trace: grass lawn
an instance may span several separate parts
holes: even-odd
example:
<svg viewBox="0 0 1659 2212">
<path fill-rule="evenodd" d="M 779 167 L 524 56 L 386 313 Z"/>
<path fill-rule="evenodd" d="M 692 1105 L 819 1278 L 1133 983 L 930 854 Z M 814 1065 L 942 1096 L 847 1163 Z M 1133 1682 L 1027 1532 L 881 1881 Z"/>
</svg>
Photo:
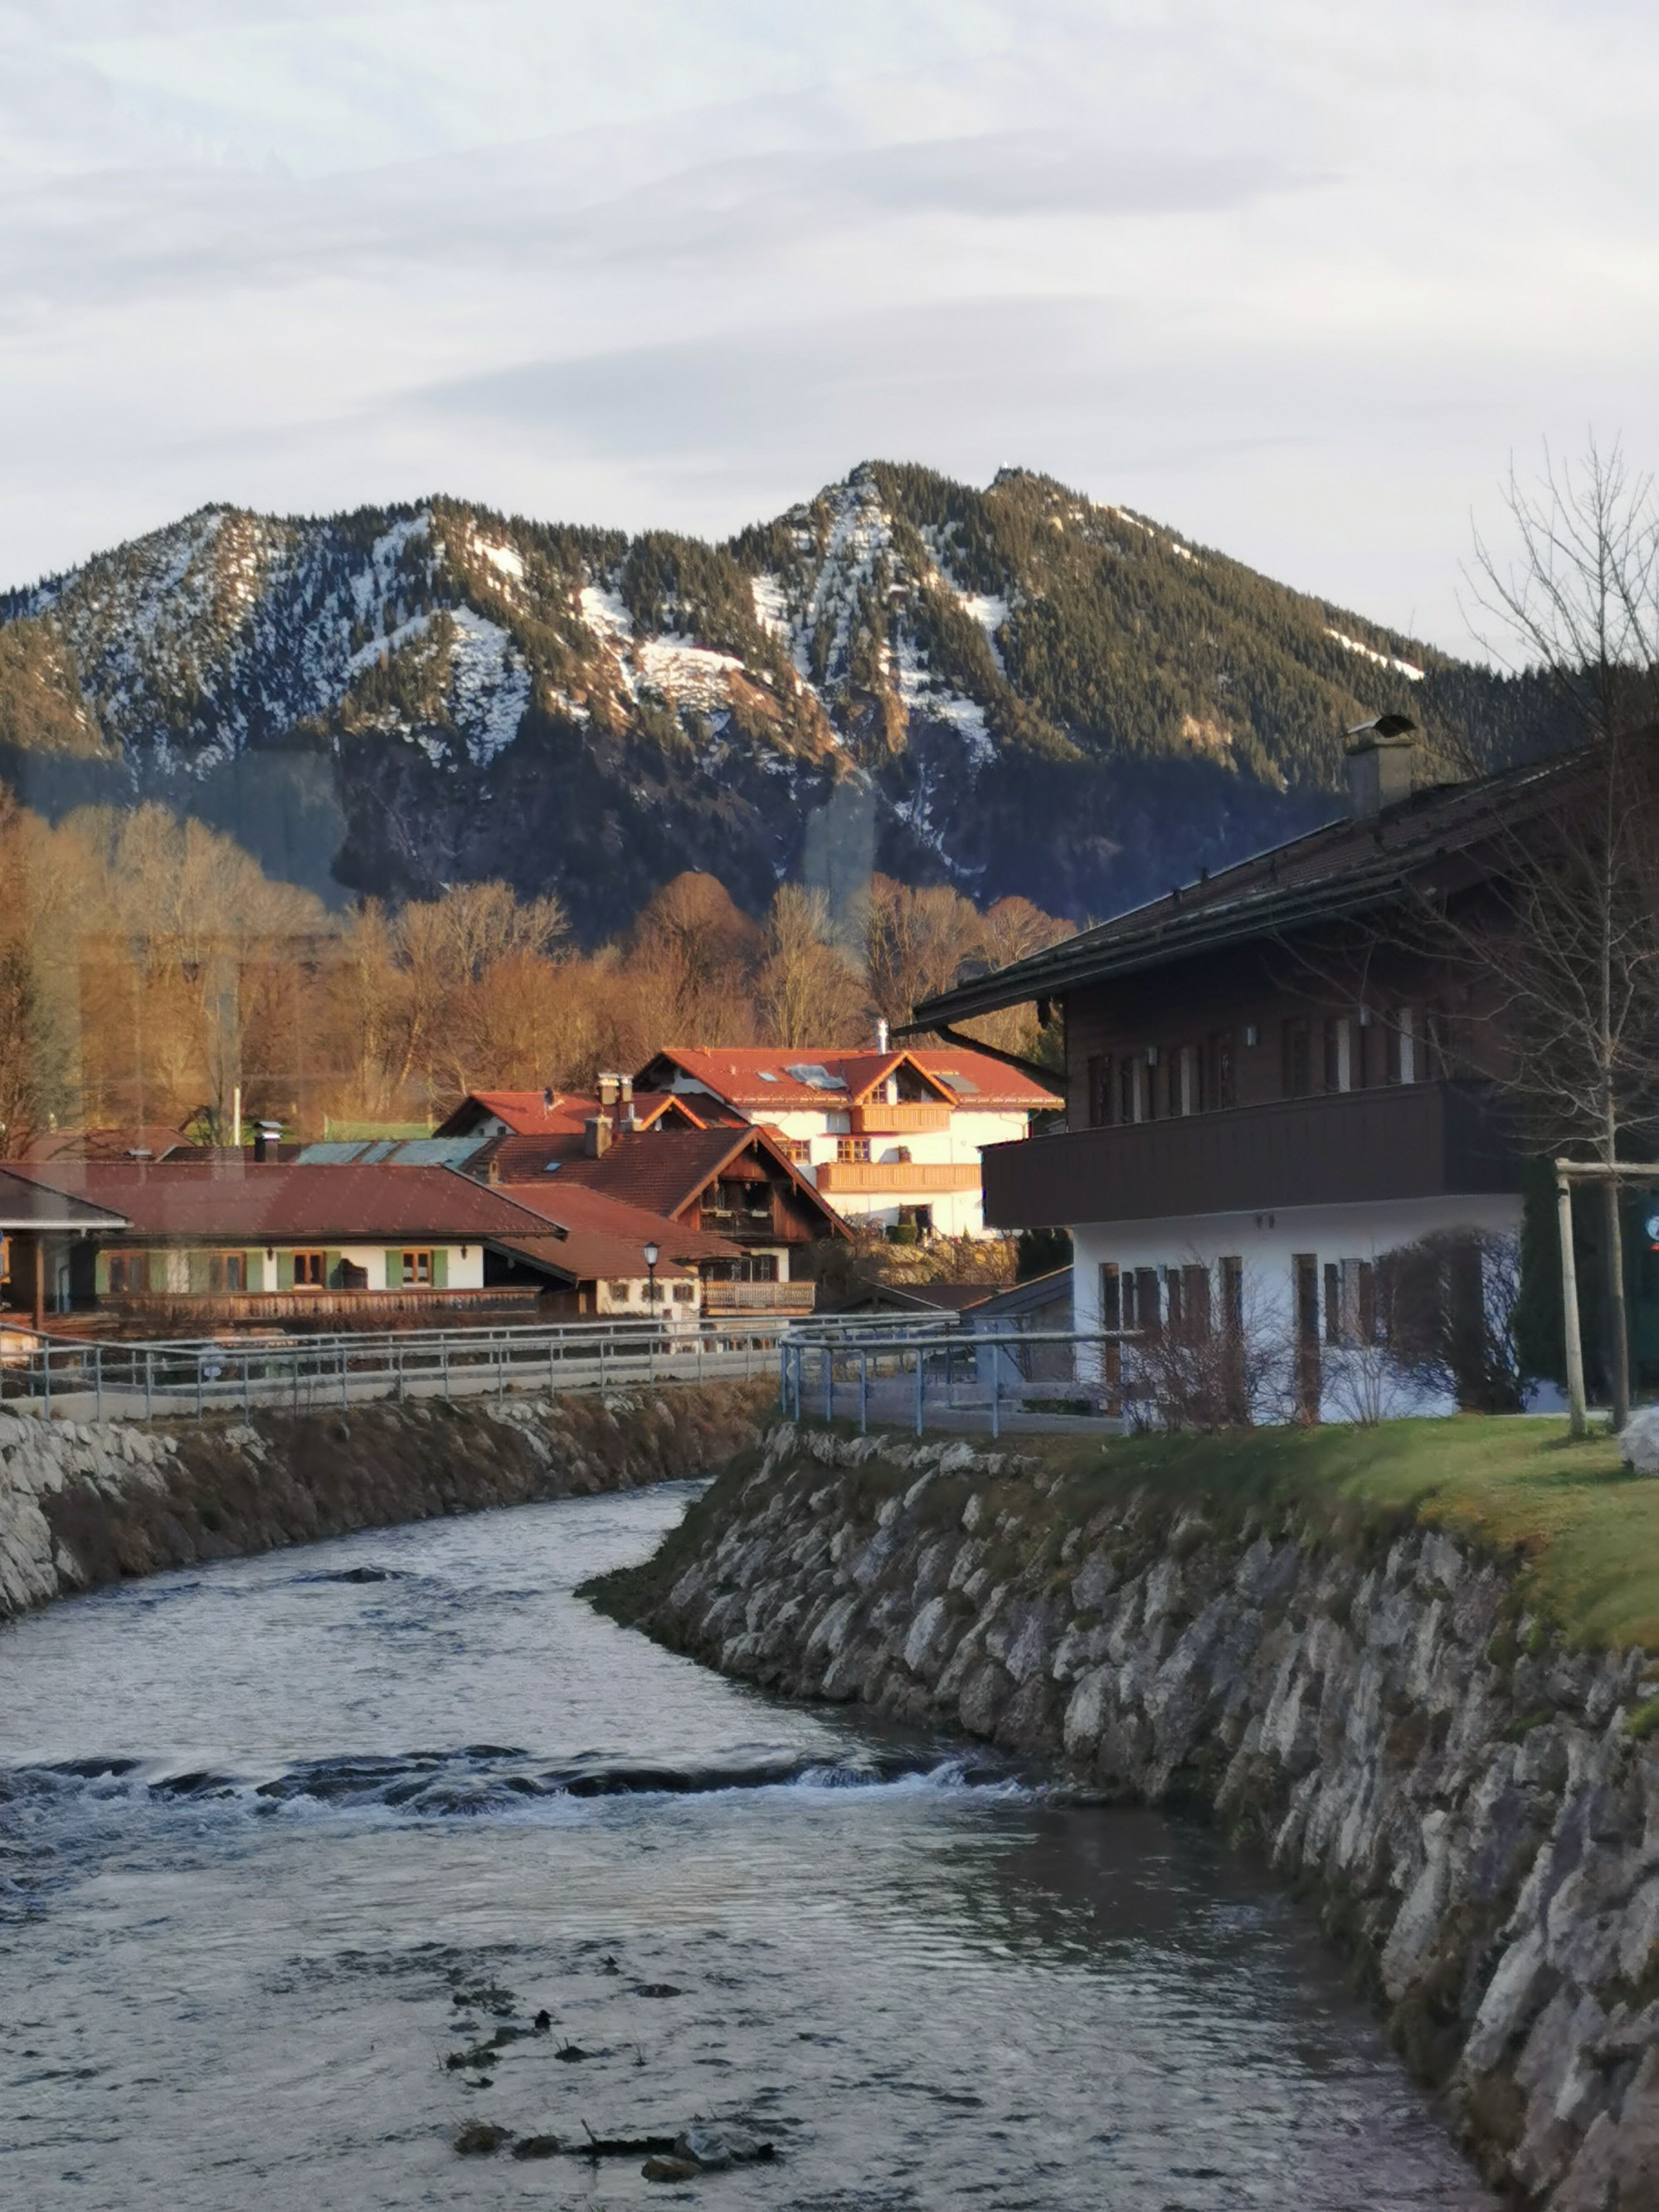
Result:
<svg viewBox="0 0 1659 2212">
<path fill-rule="evenodd" d="M 1336 1528 L 1409 1514 L 1477 1540 L 1494 1553 L 1523 1555 L 1526 1601 L 1552 1616 L 1574 1643 L 1590 1647 L 1641 1644 L 1659 1653 L 1659 1480 L 1632 1474 L 1620 1464 L 1616 1443 L 1607 1436 L 1571 1443 L 1565 1421 L 1462 1416 L 1448 1419 L 1390 1422 L 1370 1428 L 1261 1429 L 1215 1435 L 1113 1439 L 1103 1444 L 1041 1441 L 1040 1449 L 1087 1495 L 1130 1485 L 1237 1506 L 1296 1503 Z"/>
</svg>

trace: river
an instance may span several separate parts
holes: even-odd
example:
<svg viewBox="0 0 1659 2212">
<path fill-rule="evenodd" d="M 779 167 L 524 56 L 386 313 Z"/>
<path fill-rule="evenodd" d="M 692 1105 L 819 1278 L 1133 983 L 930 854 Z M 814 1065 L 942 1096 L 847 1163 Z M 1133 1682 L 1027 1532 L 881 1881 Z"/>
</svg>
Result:
<svg viewBox="0 0 1659 2212">
<path fill-rule="evenodd" d="M 597 1617 L 573 1592 L 589 1573 L 645 1554 L 692 1493 L 672 1486 L 426 1523 L 121 1586 L 0 1628 L 0 2203 L 21 2208 L 611 2207 L 661 2202 L 813 2212 L 909 2212 L 966 2206 L 1153 2212 L 1490 2206 L 1323 1948 L 1310 1917 L 1201 1828 L 1152 1814 L 1088 1808 L 961 1746 L 878 1735 L 863 1716 L 776 1705 Z M 675 2136 L 697 2118 L 775 2147 L 775 2159 L 665 2185 L 642 2178 L 641 2154 L 572 2157 L 569 2142 Z M 478 2122 L 544 2155 L 459 2155 L 456 2136 Z"/>
</svg>

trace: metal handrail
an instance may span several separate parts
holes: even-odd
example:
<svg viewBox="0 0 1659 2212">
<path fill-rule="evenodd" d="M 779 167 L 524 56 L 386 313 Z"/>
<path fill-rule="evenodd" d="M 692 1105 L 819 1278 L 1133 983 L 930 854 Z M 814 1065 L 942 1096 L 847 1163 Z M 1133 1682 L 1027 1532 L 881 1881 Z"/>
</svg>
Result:
<svg viewBox="0 0 1659 2212">
<path fill-rule="evenodd" d="M 836 1335 L 799 1327 L 781 1335 L 777 1348 L 780 1406 L 799 1420 L 807 1400 L 806 1366 L 810 1357 L 823 1401 L 812 1407 L 828 1421 L 836 1414 L 836 1362 L 856 1386 L 860 1432 L 868 1432 L 872 1369 L 878 1385 L 886 1373 L 902 1381 L 907 1367 L 913 1379 L 912 1419 L 918 1436 L 925 1425 L 930 1365 L 936 1372 L 943 1358 L 945 1406 L 952 1412 L 963 1410 L 963 1400 L 954 1395 L 953 1361 L 959 1354 L 971 1355 L 975 1369 L 988 1360 L 989 1376 L 976 1376 L 975 1406 L 988 1408 L 992 1436 L 1001 1432 L 1005 1363 L 1037 1345 L 1064 1345 L 1073 1347 L 1070 1377 L 1020 1379 L 1018 1394 L 1027 1401 L 1044 1393 L 1103 1403 L 1119 1394 L 1109 1349 L 1139 1341 L 1139 1331 L 974 1329 L 970 1316 L 950 1316 L 922 1327 L 860 1336 Z M 1098 1347 L 1097 1373 L 1079 1373 L 1076 1346 Z"/>
<path fill-rule="evenodd" d="M 161 1414 L 200 1418 L 211 1412 L 269 1405 L 296 1411 L 384 1397 L 504 1395 L 510 1390 L 606 1388 L 612 1383 L 755 1375 L 767 1370 L 785 1325 L 783 1317 L 763 1313 L 719 1317 L 690 1316 L 509 1328 L 161 1340 L 105 1340 L 21 1330 L 8 1333 L 29 1340 L 20 1356 L 0 1353 L 0 1404 L 16 1410 L 150 1419 Z"/>
</svg>

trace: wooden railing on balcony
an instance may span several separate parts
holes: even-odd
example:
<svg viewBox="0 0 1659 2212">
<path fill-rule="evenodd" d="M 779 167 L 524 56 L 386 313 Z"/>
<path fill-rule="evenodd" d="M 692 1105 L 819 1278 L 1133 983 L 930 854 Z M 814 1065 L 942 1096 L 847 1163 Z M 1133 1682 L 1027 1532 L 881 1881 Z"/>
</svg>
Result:
<svg viewBox="0 0 1659 2212">
<path fill-rule="evenodd" d="M 988 1226 L 1018 1229 L 1272 1210 L 1298 1206 L 1376 1202 L 1433 1196 L 1516 1194 L 1520 1188 L 1518 1160 L 1504 1114 L 1485 1084 L 1448 1081 L 1407 1085 L 1043 1136 L 988 1148 L 983 1155 Z"/>
<path fill-rule="evenodd" d="M 816 1285 L 811 1281 L 745 1282 L 708 1281 L 702 1285 L 703 1310 L 712 1315 L 754 1312 L 805 1315 L 815 1310 Z"/>
<path fill-rule="evenodd" d="M 379 1316 L 423 1314 L 432 1326 L 462 1326 L 475 1317 L 535 1314 L 540 1292 L 538 1286 L 493 1285 L 449 1290 L 424 1287 L 384 1291 L 303 1290 L 269 1293 L 233 1292 L 197 1295 L 151 1292 L 105 1294 L 99 1301 L 100 1313 L 121 1319 L 163 1325 L 170 1329 L 191 1322 L 215 1326 L 318 1321 L 328 1317 L 348 1325 L 372 1324 Z"/>
<path fill-rule="evenodd" d="M 850 1118 L 851 1132 L 856 1135 L 896 1135 L 945 1130 L 949 1126 L 952 1108 L 945 1102 L 874 1102 L 852 1107 Z"/>
<path fill-rule="evenodd" d="M 978 1164 L 825 1162 L 817 1168 L 817 1188 L 823 1194 L 880 1193 L 906 1195 L 973 1190 L 980 1187 L 981 1171 Z"/>
<path fill-rule="evenodd" d="M 759 1239 L 769 1242 L 779 1241 L 780 1233 L 773 1210 L 769 1206 L 763 1208 L 726 1208 L 705 1206 L 700 1210 L 699 1225 L 703 1231 L 740 1242 Z"/>
</svg>

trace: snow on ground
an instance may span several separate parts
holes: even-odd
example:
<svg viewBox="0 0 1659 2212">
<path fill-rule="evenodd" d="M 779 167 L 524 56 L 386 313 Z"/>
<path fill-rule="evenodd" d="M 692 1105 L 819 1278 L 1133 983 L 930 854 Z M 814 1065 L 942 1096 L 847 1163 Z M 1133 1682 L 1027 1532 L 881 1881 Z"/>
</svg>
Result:
<svg viewBox="0 0 1659 2212">
<path fill-rule="evenodd" d="M 1325 633 L 1346 649 L 1366 658 L 1376 665 L 1391 670 L 1414 682 L 1424 680 L 1425 672 L 1423 669 L 1404 659 L 1381 653 L 1328 625 Z"/>
<path fill-rule="evenodd" d="M 737 657 L 699 646 L 690 640 L 672 633 L 635 643 L 633 659 L 641 679 L 678 706 L 722 708 L 730 703 L 729 676 L 744 666 Z"/>
<path fill-rule="evenodd" d="M 475 765 L 484 766 L 514 740 L 531 697 L 532 676 L 507 632 L 465 606 L 449 610 L 457 633 L 451 650 L 451 715 L 465 732 L 468 752 Z"/>
<path fill-rule="evenodd" d="M 899 696 L 907 711 L 913 718 L 952 727 L 962 740 L 965 761 L 971 773 L 988 763 L 995 755 L 995 744 L 989 733 L 984 710 L 977 702 L 953 692 L 933 688 L 930 672 L 910 636 L 902 633 L 897 652 L 896 673 Z M 921 834 L 921 821 L 912 822 Z"/>
<path fill-rule="evenodd" d="M 513 581 L 521 582 L 525 575 L 525 565 L 522 556 L 512 547 L 503 544 L 493 544 L 480 541 L 480 550 L 484 558 L 503 575 Z"/>
<path fill-rule="evenodd" d="M 751 593 L 756 617 L 762 628 L 787 645 L 791 641 L 793 634 L 793 623 L 787 595 L 779 578 L 769 574 L 763 574 L 751 579 Z"/>
<path fill-rule="evenodd" d="M 347 678 L 354 678 L 379 661 L 382 657 L 413 642 L 425 633 L 429 625 L 430 617 L 422 612 L 409 618 L 386 635 L 371 639 L 349 658 L 346 664 Z"/>
<path fill-rule="evenodd" d="M 957 596 L 964 611 L 983 630 L 1000 674 L 1006 673 L 1003 655 L 997 639 L 997 633 L 1011 612 L 1006 597 L 986 593 L 957 592 Z"/>
</svg>

